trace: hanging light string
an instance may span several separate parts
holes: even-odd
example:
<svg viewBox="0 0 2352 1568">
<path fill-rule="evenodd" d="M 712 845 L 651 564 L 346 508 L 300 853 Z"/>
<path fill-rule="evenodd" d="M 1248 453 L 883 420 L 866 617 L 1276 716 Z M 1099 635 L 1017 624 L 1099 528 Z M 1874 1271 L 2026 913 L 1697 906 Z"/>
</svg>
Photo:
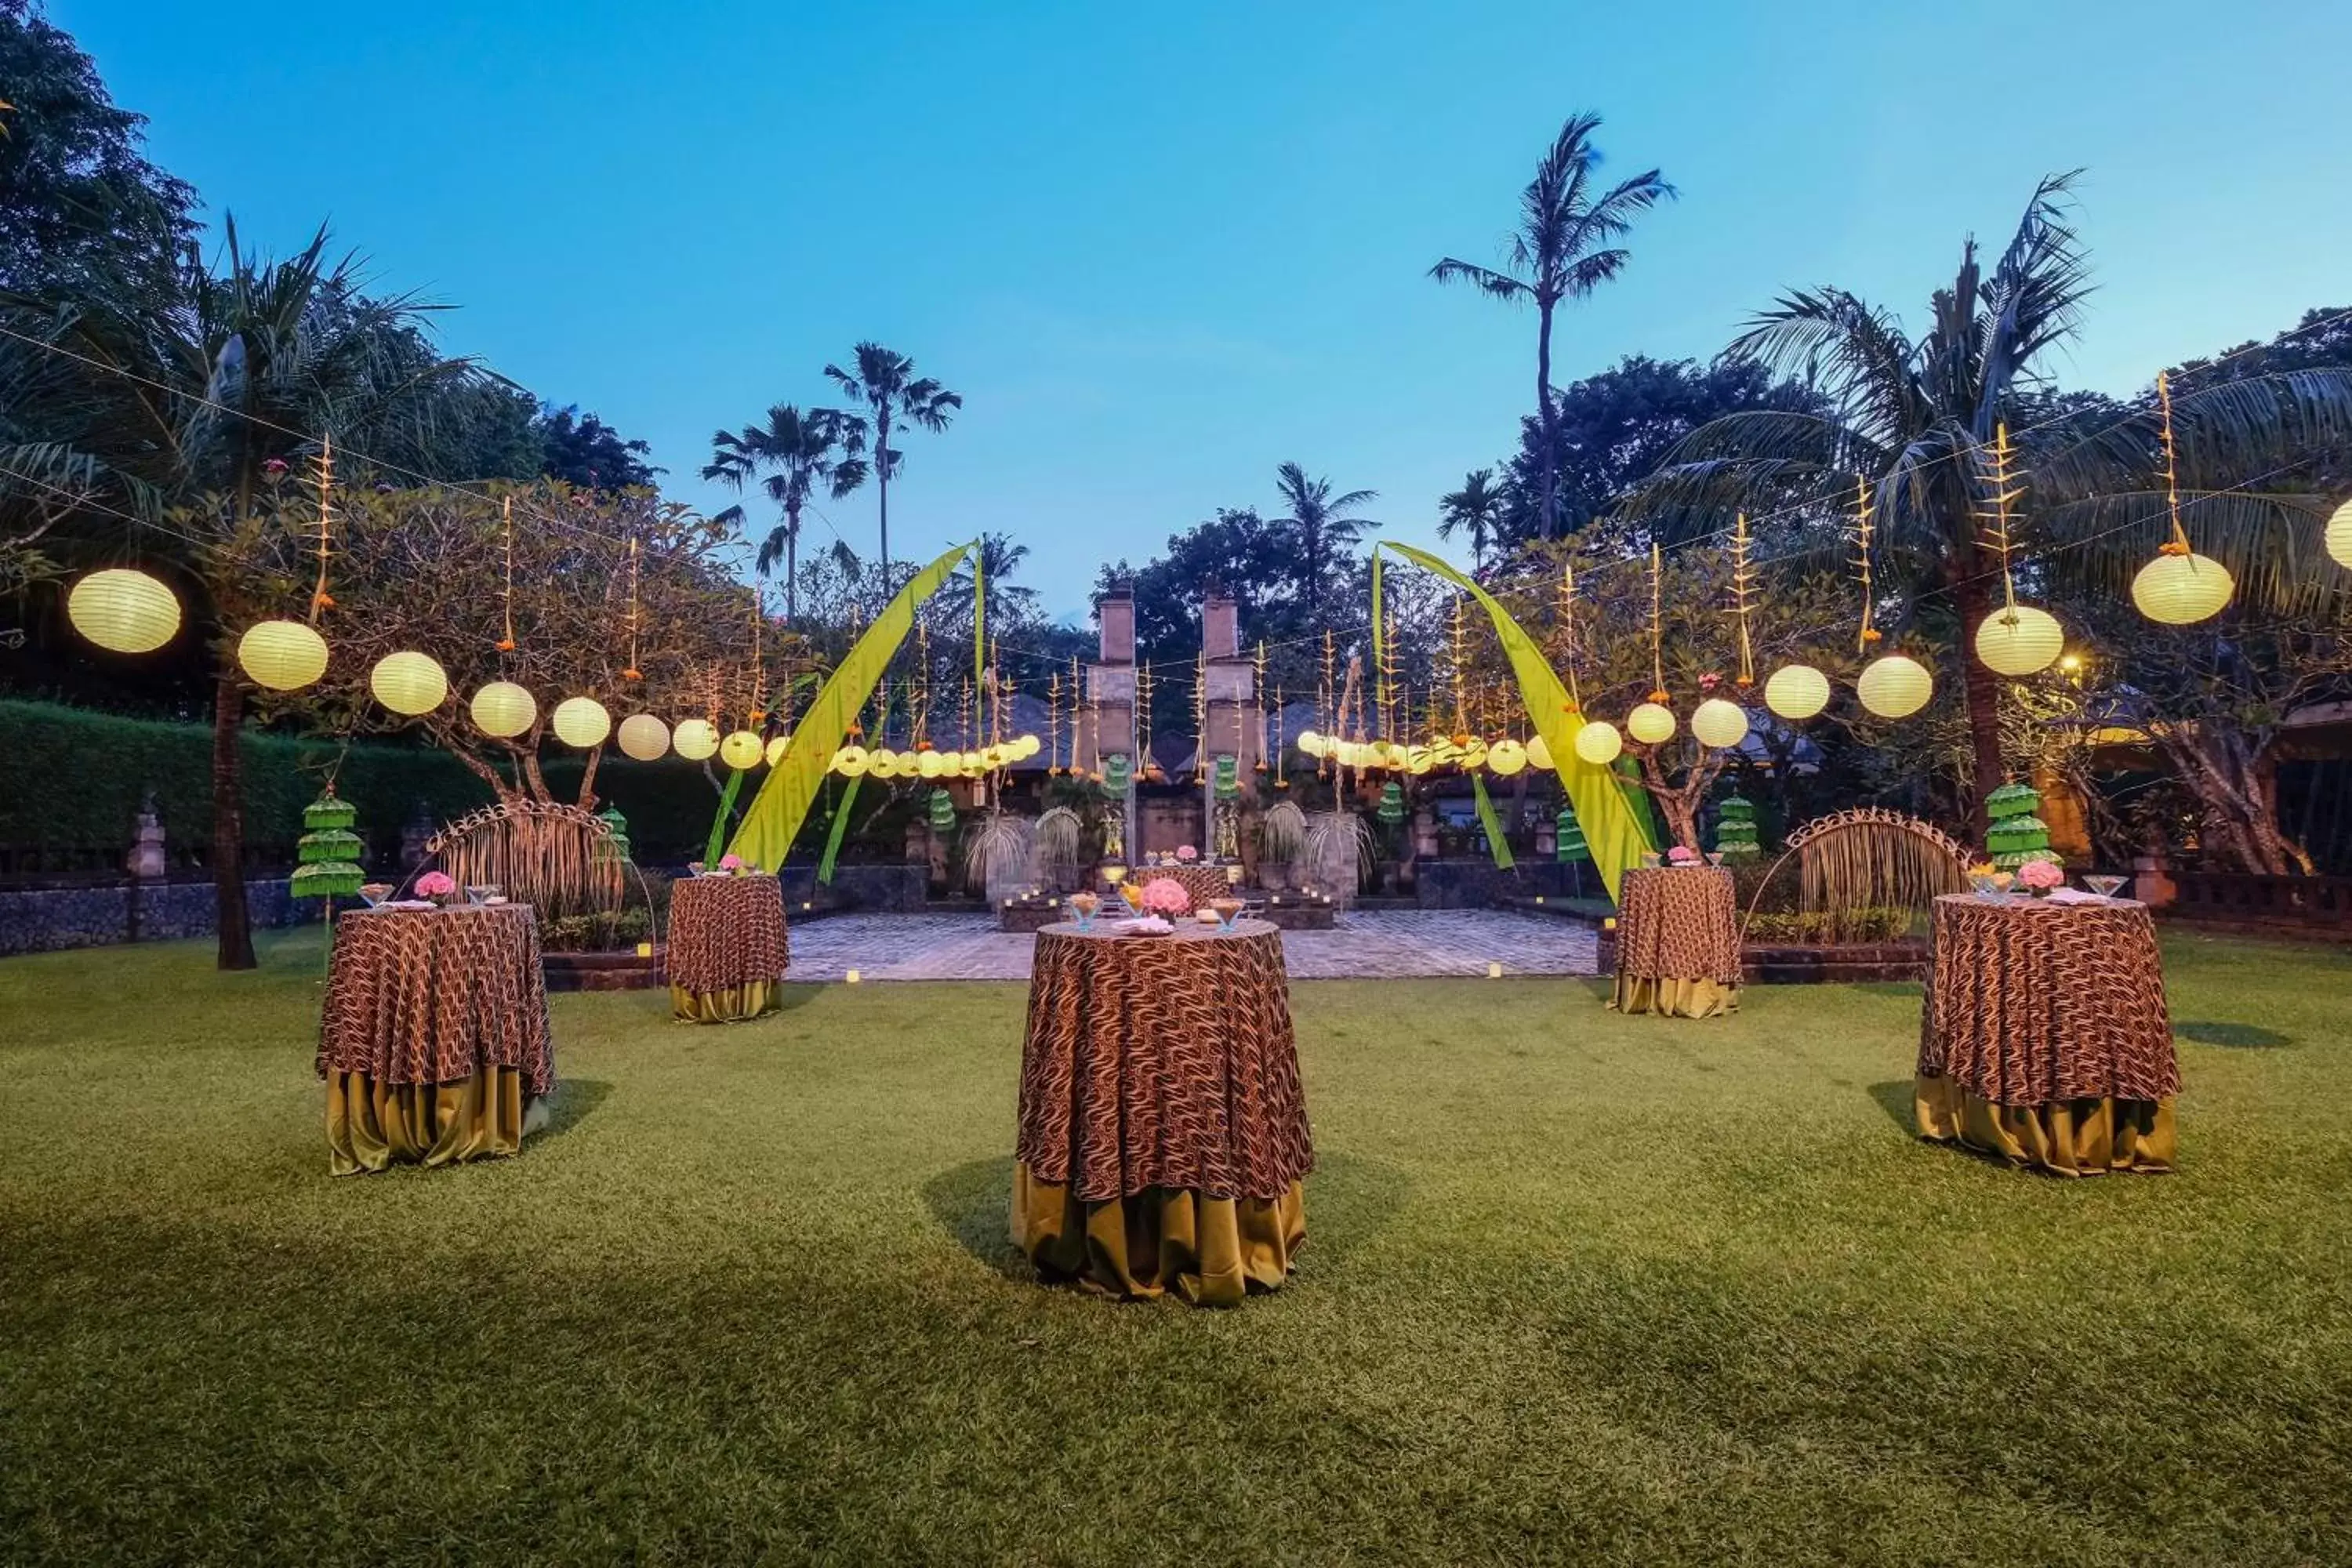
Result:
<svg viewBox="0 0 2352 1568">
<path fill-rule="evenodd" d="M 1578 683 L 1577 667 L 1580 661 L 1580 650 L 1575 617 L 1576 593 L 1573 563 L 1563 562 L 1557 600 L 1557 619 L 1562 633 L 1563 661 L 1571 704 L 1580 712 L 1581 705 Z"/>
<path fill-rule="evenodd" d="M 511 496 L 502 499 L 502 526 L 504 562 L 504 580 L 502 593 L 504 632 L 497 647 L 499 652 L 513 652 L 518 646 L 513 624 L 514 565 L 514 541 Z"/>
<path fill-rule="evenodd" d="M 628 569 L 629 576 L 626 623 L 628 644 L 628 659 L 621 676 L 626 680 L 642 681 L 644 678 L 638 664 L 640 615 L 639 584 L 640 567 L 639 542 L 633 529 L 628 539 Z M 510 563 L 509 559 L 509 615 L 511 609 Z"/>
<path fill-rule="evenodd" d="M 1649 702 L 1664 704 L 1670 699 L 1663 679 L 1662 650 L 1662 551 L 1654 540 L 1651 554 L 1650 585 L 1651 591 L 1651 637 L 1653 647 L 1654 686 L 1648 696 Z"/>
<path fill-rule="evenodd" d="M 1990 506 L 1977 509 L 1983 524 L 1983 542 L 1998 555 L 2007 609 L 2015 609 L 2011 504 L 2023 494 L 2010 467 L 2011 452 L 2005 422 L 1998 423 L 1994 440 L 1986 457 L 1984 448 L 1979 448 L 1979 461 L 1990 468 L 1984 479 Z"/>
<path fill-rule="evenodd" d="M 1866 476 L 1857 473 L 1854 520 L 1853 532 L 1857 551 L 1857 562 L 1861 592 L 1861 617 L 1857 651 L 1867 652 L 1872 644 L 1882 640 L 1882 635 L 1874 625 L 1874 595 L 1872 579 L 1871 548 L 1873 525 L 1869 482 Z"/>
<path fill-rule="evenodd" d="M 1739 671 L 1735 683 L 1744 690 L 1755 684 L 1749 620 L 1752 572 L 1748 557 L 1749 537 L 1745 512 L 1738 514 L 1733 541 L 1733 593 L 1738 640 Z"/>
<path fill-rule="evenodd" d="M 319 512 L 317 547 L 317 574 L 310 608 L 309 621 L 315 627 L 323 610 L 333 607 L 335 602 L 328 592 L 331 536 L 331 500 L 332 475 L 331 437 L 322 435 L 320 451 L 317 462 L 317 480 Z"/>
<path fill-rule="evenodd" d="M 2178 493 L 2176 452 L 2168 374 L 2160 371 L 2156 381 L 2160 414 L 2160 432 L 2168 519 L 2172 538 L 2159 548 L 2161 553 L 2186 557 L 2193 552 L 2181 522 Z"/>
</svg>

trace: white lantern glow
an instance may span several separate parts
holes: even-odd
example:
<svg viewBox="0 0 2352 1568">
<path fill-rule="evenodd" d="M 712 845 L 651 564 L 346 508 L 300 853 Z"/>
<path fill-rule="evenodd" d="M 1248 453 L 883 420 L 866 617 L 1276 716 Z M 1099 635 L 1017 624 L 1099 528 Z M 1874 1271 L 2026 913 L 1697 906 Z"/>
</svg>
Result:
<svg viewBox="0 0 2352 1568">
<path fill-rule="evenodd" d="M 1550 771 L 1554 769 L 1555 762 L 1548 742 L 1541 733 L 1531 735 L 1526 744 L 1527 760 L 1529 766 L 1539 771 Z"/>
<path fill-rule="evenodd" d="M 1317 731 L 1304 730 L 1299 732 L 1295 742 L 1298 750 L 1304 754 L 1314 757 L 1320 757 L 1323 753 L 1323 738 Z"/>
<path fill-rule="evenodd" d="M 1635 741 L 1649 744 L 1658 744 L 1671 739 L 1677 728 L 1677 721 L 1671 710 L 1657 702 L 1646 701 L 1636 706 L 1628 716 L 1625 728 Z"/>
<path fill-rule="evenodd" d="M 1587 763 L 1604 766 L 1613 762 L 1622 751 L 1622 738 L 1615 727 L 1606 721 L 1589 721 L 1576 731 L 1573 746 L 1578 757 Z"/>
<path fill-rule="evenodd" d="M 1977 627 L 1974 642 L 1978 658 L 1998 674 L 2017 679 L 2048 668 L 2063 651 L 2063 632 L 2059 622 L 2046 611 L 2021 604 L 1994 611 Z"/>
<path fill-rule="evenodd" d="M 484 685 L 474 694 L 469 705 L 469 713 L 477 728 L 490 737 L 505 739 L 520 735 L 530 728 L 538 714 L 534 697 L 526 688 L 513 682 L 495 681 Z"/>
<path fill-rule="evenodd" d="M 315 629 L 300 621 L 279 619 L 258 623 L 247 630 L 240 639 L 237 653 L 239 665 L 257 684 L 272 690 L 289 691 L 304 689 L 320 679 L 329 666 L 329 646 Z"/>
<path fill-rule="evenodd" d="M 764 756 L 764 745 L 760 736 L 750 730 L 738 730 L 729 733 L 720 742 L 719 754 L 723 764 L 737 771 L 748 770 L 761 763 Z"/>
<path fill-rule="evenodd" d="M 611 732 L 611 719 L 608 711 L 594 699 L 583 696 L 567 699 L 557 705 L 551 718 L 551 727 L 561 741 L 578 749 L 586 750 L 601 744 Z"/>
<path fill-rule="evenodd" d="M 703 719 L 688 719 L 679 722 L 672 732 L 672 746 L 677 755 L 686 760 L 698 762 L 713 756 L 719 749 L 719 736 L 713 724 Z"/>
<path fill-rule="evenodd" d="M 765 749 L 766 761 L 771 767 L 780 766 L 789 752 L 791 736 L 780 734 L 768 739 Z"/>
<path fill-rule="evenodd" d="M 831 764 L 833 772 L 847 777 L 858 777 L 865 775 L 869 764 L 869 756 L 865 749 L 853 743 L 837 749 Z"/>
<path fill-rule="evenodd" d="M 100 647 L 121 653 L 146 653 L 161 647 L 175 635 L 181 624 L 181 607 L 166 584 L 145 573 L 125 568 L 110 568 L 89 574 L 76 583 L 68 599 L 68 620 L 82 636 Z"/>
<path fill-rule="evenodd" d="M 638 761 L 648 762 L 659 760 L 667 753 L 671 742 L 670 731 L 663 720 L 650 713 L 639 713 L 625 719 L 618 727 L 617 736 L 619 747 L 626 756 Z"/>
<path fill-rule="evenodd" d="M 449 689 L 446 675 L 440 664 L 429 656 L 416 651 L 397 651 L 380 659 L 370 673 L 370 687 L 377 700 L 389 710 L 407 716 L 417 716 L 436 710 L 446 699 Z"/>
<path fill-rule="evenodd" d="M 1528 760 L 1528 749 L 1516 740 L 1503 739 L 1495 742 L 1488 749 L 1487 765 L 1496 775 L 1507 777 L 1516 774 L 1527 766 Z"/>
<path fill-rule="evenodd" d="M 2143 567 L 2134 579 L 2131 590 L 2136 605 L 2146 617 L 2164 625 L 2189 625 L 2210 618 L 2228 604 L 2235 588 L 2231 575 L 2220 563 L 2203 555 L 2166 553 Z"/>
<path fill-rule="evenodd" d="M 1857 693 L 1864 707 L 1874 714 L 1889 719 L 1906 718 L 1925 707 L 1933 696 L 1933 681 L 1930 673 L 1917 662 L 1902 654 L 1888 654 L 1865 666 L 1857 681 Z"/>
<path fill-rule="evenodd" d="M 2352 569 L 2352 500 L 2348 500 L 2334 511 L 2326 526 L 2324 538 L 2325 548 L 2331 558 L 2342 566 Z"/>
<path fill-rule="evenodd" d="M 1692 714 L 1690 727 L 1693 734 L 1703 745 L 1727 750 L 1739 745 L 1748 732 L 1749 724 L 1747 713 L 1737 704 L 1720 698 L 1712 698 L 1701 702 Z"/>
<path fill-rule="evenodd" d="M 1776 670 L 1765 683 L 1765 705 L 1779 717 L 1793 721 L 1801 721 L 1818 715 L 1827 705 L 1832 694 L 1831 683 L 1823 672 L 1808 665 L 1791 664 Z"/>
<path fill-rule="evenodd" d="M 925 750 L 918 753 L 917 768 L 919 777 L 927 780 L 936 779 L 948 770 L 946 759 L 935 750 Z"/>
</svg>

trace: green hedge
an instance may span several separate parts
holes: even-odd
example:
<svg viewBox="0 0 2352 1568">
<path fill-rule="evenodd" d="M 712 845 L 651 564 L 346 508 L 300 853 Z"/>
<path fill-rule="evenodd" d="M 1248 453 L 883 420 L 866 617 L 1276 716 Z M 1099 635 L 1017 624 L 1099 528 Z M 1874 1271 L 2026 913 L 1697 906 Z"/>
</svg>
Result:
<svg viewBox="0 0 2352 1568">
<path fill-rule="evenodd" d="M 211 808 L 211 732 L 204 724 L 132 718 L 24 700 L 0 699 L 0 843 L 86 848 L 127 847 L 143 795 L 152 788 L 171 841 L 184 844 L 208 837 Z M 338 776 L 338 791 L 358 809 L 361 828 L 378 849 L 389 849 L 421 802 L 435 822 L 445 821 L 491 801 L 490 788 L 457 759 L 438 751 L 389 742 L 353 743 Z M 719 797 L 699 769 L 674 761 L 637 763 L 608 754 L 598 769 L 597 793 L 625 814 L 638 859 L 649 865 L 700 858 Z M 247 838 L 253 843 L 290 845 L 300 834 L 300 811 L 316 795 L 340 748 L 333 743 L 247 730 L 243 738 Z M 871 824 L 857 858 L 898 858 L 906 812 L 903 806 Z M 575 799 L 582 761 L 550 757 L 543 772 L 558 799 Z M 822 799 L 795 849 L 814 856 L 826 812 Z"/>
</svg>

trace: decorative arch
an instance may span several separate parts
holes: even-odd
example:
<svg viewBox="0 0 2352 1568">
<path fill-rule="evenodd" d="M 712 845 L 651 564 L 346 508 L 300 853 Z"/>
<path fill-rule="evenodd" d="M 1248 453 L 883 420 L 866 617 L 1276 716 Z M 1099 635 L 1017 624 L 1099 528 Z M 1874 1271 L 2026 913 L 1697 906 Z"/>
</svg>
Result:
<svg viewBox="0 0 2352 1568">
<path fill-rule="evenodd" d="M 623 900 L 629 859 L 615 843 L 610 823 L 578 805 L 517 798 L 488 805 L 446 825 L 424 846 L 459 887 L 494 885 L 509 900 L 532 905 L 542 918 L 617 912 Z"/>
<path fill-rule="evenodd" d="M 1826 915 L 1830 942 L 1852 940 L 1866 910 L 1901 908 L 1924 918 L 1937 895 L 1968 891 L 1969 849 L 1930 822 L 1889 808 L 1871 806 L 1843 810 L 1802 825 L 1787 837 L 1785 851 L 1759 883 L 1743 921 L 1743 932 L 1771 881 L 1792 858 L 1799 863 L 1801 910 Z"/>
</svg>

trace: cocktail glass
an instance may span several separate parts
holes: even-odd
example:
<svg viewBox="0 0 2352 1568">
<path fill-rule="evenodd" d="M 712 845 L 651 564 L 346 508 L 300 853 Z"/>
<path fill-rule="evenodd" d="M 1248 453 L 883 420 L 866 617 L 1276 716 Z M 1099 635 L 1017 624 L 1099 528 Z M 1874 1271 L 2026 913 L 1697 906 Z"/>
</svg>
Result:
<svg viewBox="0 0 2352 1568">
<path fill-rule="evenodd" d="M 1229 933 L 1233 931 L 1237 919 L 1244 907 L 1244 900 L 1236 898 L 1222 898 L 1210 900 L 1209 908 L 1217 916 L 1218 929 L 1223 932 Z"/>
<path fill-rule="evenodd" d="M 2086 874 L 2082 879 L 2084 885 L 2091 892 L 2102 898 L 2114 899 L 2118 891 L 2129 879 L 2122 875 L 2107 874 Z"/>
</svg>

